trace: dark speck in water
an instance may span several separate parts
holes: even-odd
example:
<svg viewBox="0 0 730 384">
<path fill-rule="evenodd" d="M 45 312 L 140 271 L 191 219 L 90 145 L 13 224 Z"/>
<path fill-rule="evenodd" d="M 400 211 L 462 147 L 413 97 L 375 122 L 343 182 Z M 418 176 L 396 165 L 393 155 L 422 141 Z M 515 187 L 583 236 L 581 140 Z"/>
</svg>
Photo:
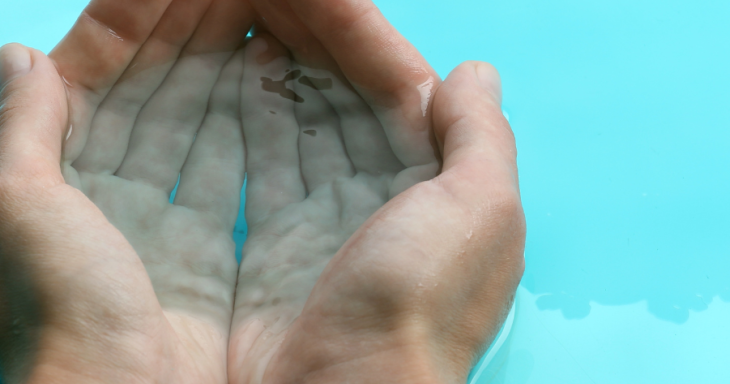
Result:
<svg viewBox="0 0 730 384">
<path fill-rule="evenodd" d="M 271 110 L 269 112 L 272 114 L 276 114 L 276 112 Z"/>
<path fill-rule="evenodd" d="M 290 100 L 300 103 L 304 102 L 304 99 L 295 93 L 293 90 L 286 88 L 286 82 L 297 79 L 301 74 L 301 70 L 296 70 L 286 74 L 286 75 L 282 80 L 276 81 L 270 78 L 265 77 L 261 77 L 262 85 L 262 89 L 268 92 L 277 93 L 281 96 Z"/>
<path fill-rule="evenodd" d="M 315 130 L 306 130 L 302 132 L 304 133 L 311 136 L 316 137 L 317 135 L 317 131 Z"/>
<path fill-rule="evenodd" d="M 332 89 L 333 85 L 332 79 L 326 78 L 317 78 L 306 76 L 302 76 L 298 81 L 299 83 L 312 88 L 320 90 L 325 90 Z"/>
</svg>

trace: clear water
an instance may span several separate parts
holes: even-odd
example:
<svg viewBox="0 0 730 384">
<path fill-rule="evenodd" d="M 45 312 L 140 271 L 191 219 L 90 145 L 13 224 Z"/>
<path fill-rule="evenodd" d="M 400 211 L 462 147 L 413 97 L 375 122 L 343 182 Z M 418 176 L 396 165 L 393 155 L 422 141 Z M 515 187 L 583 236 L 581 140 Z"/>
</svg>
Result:
<svg viewBox="0 0 730 384">
<path fill-rule="evenodd" d="M 518 140 L 522 193 L 528 221 L 527 270 L 519 291 L 514 322 L 506 342 L 476 383 L 725 383 L 730 382 L 730 234 L 730 150 L 730 90 L 730 1 L 571 1 L 489 1 L 377 0 L 377 4 L 400 31 L 418 47 L 443 77 L 461 61 L 473 59 L 491 62 L 502 72 L 505 108 Z M 0 44 L 15 40 L 48 52 L 85 6 L 85 1 L 29 0 L 4 4 L 0 19 Z"/>
</svg>

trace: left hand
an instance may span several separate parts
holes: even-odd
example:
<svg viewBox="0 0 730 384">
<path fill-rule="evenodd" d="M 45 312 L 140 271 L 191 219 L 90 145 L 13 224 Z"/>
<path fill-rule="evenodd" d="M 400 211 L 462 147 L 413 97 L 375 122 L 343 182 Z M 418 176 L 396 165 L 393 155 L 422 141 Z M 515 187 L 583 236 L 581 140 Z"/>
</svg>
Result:
<svg viewBox="0 0 730 384">
<path fill-rule="evenodd" d="M 236 54 L 252 25 L 253 12 L 247 2 L 236 0 L 93 0 L 61 43 L 49 54 L 53 62 L 40 52 L 8 44 L 0 53 L 10 64 L 22 57 L 33 65 L 31 71 L 8 82 L 2 92 L 0 106 L 0 306 L 0 350 L 14 359 L 2 359 L 11 384 L 27 372 L 31 383 L 153 382 L 160 383 L 226 383 L 226 357 L 237 269 L 232 238 L 244 175 L 244 147 L 239 115 L 241 56 Z M 5 324 L 21 325 L 37 330 L 38 341 L 16 336 Z M 180 175 L 180 182 L 174 204 L 168 201 Z M 0 67 L 3 73 L 10 67 L 4 62 Z"/>
</svg>

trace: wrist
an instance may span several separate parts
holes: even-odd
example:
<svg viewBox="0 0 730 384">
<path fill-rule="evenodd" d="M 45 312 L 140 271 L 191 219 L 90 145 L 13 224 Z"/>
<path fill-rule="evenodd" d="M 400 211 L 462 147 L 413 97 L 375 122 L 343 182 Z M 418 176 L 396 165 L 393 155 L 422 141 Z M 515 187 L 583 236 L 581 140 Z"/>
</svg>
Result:
<svg viewBox="0 0 730 384">
<path fill-rule="evenodd" d="M 162 350 L 149 340 L 144 340 L 139 336 L 125 335 L 121 333 L 115 334 L 107 330 L 103 332 L 89 328 L 84 336 L 75 331 L 70 332 L 53 326 L 46 326 L 41 332 L 38 348 L 27 376 L 27 383 L 32 384 L 50 383 L 109 384 L 119 383 L 142 384 L 160 382 L 159 373 L 171 365 Z"/>
<path fill-rule="evenodd" d="M 363 331 L 352 329 L 340 333 L 330 328 L 324 333 L 320 332 L 324 327 L 317 327 L 317 333 L 306 332 L 306 324 L 297 321 L 289 331 L 287 337 L 267 368 L 264 382 L 313 382 L 324 384 L 346 382 L 356 384 L 376 383 L 381 384 L 443 384 L 462 383 L 466 381 L 471 363 L 471 359 L 455 359 L 446 352 L 453 349 L 439 345 L 424 328 L 413 326 L 389 330 Z"/>
</svg>

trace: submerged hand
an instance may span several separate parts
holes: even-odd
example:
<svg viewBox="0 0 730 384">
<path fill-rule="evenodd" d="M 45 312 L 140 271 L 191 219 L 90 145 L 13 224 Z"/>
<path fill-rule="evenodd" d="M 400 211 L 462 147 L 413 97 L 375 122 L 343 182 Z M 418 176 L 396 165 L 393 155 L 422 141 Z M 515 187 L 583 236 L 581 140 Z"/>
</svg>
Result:
<svg viewBox="0 0 730 384">
<path fill-rule="evenodd" d="M 2 297 L 11 310 L 0 313 L 9 324 L 32 324 L 42 331 L 35 340 L 4 339 L 2 351 L 16 359 L 3 359 L 8 377 L 20 377 L 19 363 L 32 365 L 31 382 L 64 382 L 95 382 L 226 383 L 226 355 L 237 267 L 231 233 L 237 214 L 244 169 L 244 152 L 239 114 L 241 59 L 234 53 L 242 44 L 251 25 L 253 15 L 246 2 L 235 0 L 116 1 L 94 0 L 67 36 L 50 55 L 57 67 L 40 52 L 32 52 L 32 72 L 12 81 L 4 91 L 0 159 L 0 224 L 0 240 L 3 266 Z M 9 57 L 27 56 L 30 51 L 20 46 L 7 46 L 2 52 Z M 175 203 L 169 204 L 170 193 L 181 175 Z M 39 351 L 26 357 L 20 351 Z"/>
<path fill-rule="evenodd" d="M 3 266 L 3 293 L 29 292 L 30 299 L 4 303 L 13 309 L 3 322 L 41 325 L 39 370 L 32 372 L 37 382 L 61 375 L 77 382 L 96 381 L 225 382 L 225 355 L 235 270 L 230 234 L 237 209 L 243 166 L 236 79 L 243 79 L 240 107 L 247 149 L 249 184 L 246 216 L 251 228 L 240 271 L 228 360 L 231 383 L 344 380 L 409 382 L 449 381 L 464 375 L 472 359 L 497 328 L 519 278 L 524 228 L 517 187 L 512 136 L 499 111 L 494 74 L 487 76 L 487 88 L 476 88 L 468 65 L 459 68 L 443 86 L 429 66 L 367 1 L 339 2 L 336 8 L 331 0 L 253 1 L 264 25 L 292 54 L 264 33 L 241 53 L 234 53 L 248 30 L 250 12 L 243 1 L 156 1 L 127 3 L 95 0 L 63 43 L 51 55 L 69 86 L 67 106 L 62 83 L 49 61 L 36 51 L 33 71 L 9 85 L 0 138 L 0 177 L 3 206 L 0 238 Z M 29 341 L 3 337 L 4 351 L 28 350 Z M 166 201 L 181 172 L 180 185 L 174 206 Z M 62 154 L 68 109 L 72 128 Z M 436 178 L 441 152 L 445 171 Z"/>
<path fill-rule="evenodd" d="M 524 222 L 517 182 L 514 139 L 500 109 L 499 79 L 493 68 L 484 63 L 464 63 L 442 84 L 423 58 L 382 17 L 370 1 L 299 0 L 252 1 L 260 17 L 259 32 L 245 50 L 242 107 L 248 178 L 246 216 L 249 226 L 238 283 L 229 355 L 230 383 L 443 383 L 464 381 L 471 365 L 498 329 L 508 310 L 523 268 Z M 439 176 L 439 156 L 443 155 L 443 171 Z"/>
</svg>

